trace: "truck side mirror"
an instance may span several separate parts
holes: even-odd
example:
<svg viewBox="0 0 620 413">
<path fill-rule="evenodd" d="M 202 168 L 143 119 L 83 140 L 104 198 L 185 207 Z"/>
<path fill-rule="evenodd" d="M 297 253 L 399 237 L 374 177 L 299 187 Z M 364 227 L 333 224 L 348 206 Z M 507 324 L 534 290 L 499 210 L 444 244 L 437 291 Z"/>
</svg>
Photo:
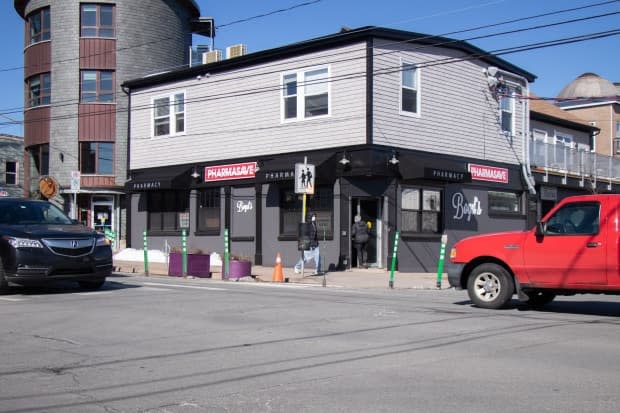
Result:
<svg viewBox="0 0 620 413">
<path fill-rule="evenodd" d="M 544 236 L 545 228 L 545 223 L 541 221 L 538 221 L 536 224 L 536 231 L 535 233 L 536 237 L 542 237 Z"/>
</svg>

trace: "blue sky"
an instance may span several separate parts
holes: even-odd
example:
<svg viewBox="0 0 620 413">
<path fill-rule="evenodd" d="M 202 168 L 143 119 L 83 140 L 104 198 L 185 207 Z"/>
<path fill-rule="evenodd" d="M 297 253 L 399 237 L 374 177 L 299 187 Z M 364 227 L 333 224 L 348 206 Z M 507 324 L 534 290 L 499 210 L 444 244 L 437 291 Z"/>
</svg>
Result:
<svg viewBox="0 0 620 413">
<path fill-rule="evenodd" d="M 488 36 L 496 33 L 620 12 L 620 1 L 563 13 L 559 11 L 606 2 L 603 0 L 437 0 L 433 1 L 395 0 L 196 0 L 203 15 L 215 18 L 216 26 L 220 26 L 215 37 L 215 47 L 221 49 L 231 44 L 246 43 L 249 53 L 338 32 L 344 26 L 352 28 L 370 25 L 386 27 L 465 40 L 487 51 L 530 45 L 536 43 L 620 29 L 620 13 L 536 30 L 532 29 L 498 36 Z M 555 97 L 564 86 L 582 73 L 593 72 L 613 82 L 620 82 L 620 35 L 505 55 L 502 58 L 538 76 L 531 88 L 540 97 Z M 10 119 L 21 121 L 23 104 L 23 21 L 15 11 L 12 0 L 0 0 L 0 38 L 4 39 L 1 47 L 3 59 L 0 64 L 0 132 L 23 136 L 22 125 L 10 125 Z M 470 29 L 548 13 L 546 16 L 474 31 L 461 32 Z M 208 38 L 196 38 L 194 44 L 211 43 Z M 255 18 L 245 22 L 229 24 L 241 20 L 265 14 L 269 16 Z M 289 10 L 270 14 L 281 9 Z"/>
</svg>

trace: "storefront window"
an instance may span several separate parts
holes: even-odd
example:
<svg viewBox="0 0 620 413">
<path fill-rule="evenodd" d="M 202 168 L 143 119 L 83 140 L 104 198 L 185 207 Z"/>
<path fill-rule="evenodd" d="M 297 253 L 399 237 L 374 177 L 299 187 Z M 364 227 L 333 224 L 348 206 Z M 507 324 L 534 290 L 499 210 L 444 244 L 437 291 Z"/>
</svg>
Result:
<svg viewBox="0 0 620 413">
<path fill-rule="evenodd" d="M 519 214 L 521 211 L 521 203 L 519 194 L 511 192 L 488 191 L 488 195 L 489 213 L 500 213 Z"/>
<path fill-rule="evenodd" d="M 307 195 L 307 211 L 310 213 L 315 213 L 317 217 L 317 223 L 319 234 L 319 239 L 333 239 L 333 192 L 331 187 L 327 186 L 318 186 L 314 195 Z M 280 236 L 284 236 L 297 237 L 298 226 L 301 221 L 302 207 L 302 195 L 295 193 L 293 188 L 287 189 L 282 188 L 280 192 Z"/>
<path fill-rule="evenodd" d="M 156 192 L 147 192 L 148 230 L 153 232 L 180 231 L 179 213 L 189 212 L 189 194 L 185 191 L 160 191 Z"/>
<path fill-rule="evenodd" d="M 406 188 L 402 190 L 401 199 L 401 229 L 403 233 L 439 233 L 441 229 L 441 224 L 440 220 L 441 214 L 441 191 L 436 189 L 412 188 Z"/>
<path fill-rule="evenodd" d="M 198 206 L 197 231 L 219 236 L 221 224 L 221 205 L 220 188 L 211 188 L 198 191 Z"/>
</svg>

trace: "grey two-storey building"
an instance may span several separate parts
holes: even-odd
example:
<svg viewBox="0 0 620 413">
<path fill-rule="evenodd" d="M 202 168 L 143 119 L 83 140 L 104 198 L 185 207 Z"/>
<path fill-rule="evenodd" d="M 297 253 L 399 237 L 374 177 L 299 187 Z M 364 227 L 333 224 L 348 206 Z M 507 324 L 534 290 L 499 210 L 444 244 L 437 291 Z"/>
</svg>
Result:
<svg viewBox="0 0 620 413">
<path fill-rule="evenodd" d="M 307 196 L 307 209 L 317 214 L 325 268 L 347 268 L 352 264 L 351 225 L 359 213 L 372 230 L 368 261 L 379 267 L 389 267 L 396 231 L 399 235 L 398 264 L 401 271 L 436 271 L 441 236 L 446 233 L 450 242 L 473 233 L 504 229 L 523 229 L 527 224 L 528 194 L 535 192 L 528 151 L 529 84 L 536 76 L 465 42 L 390 29 L 366 27 L 182 70 L 126 81 L 123 86 L 130 95 L 130 179 L 128 183 L 129 245 L 141 249 L 144 230 L 148 233 L 150 249 L 180 244 L 180 229 L 188 228 L 189 247 L 223 253 L 225 229 L 229 232 L 231 252 L 252 257 L 255 264 L 272 264 L 277 252 L 281 252 L 285 266 L 292 266 L 298 258 L 297 230 L 302 216 L 302 196 L 295 192 L 295 165 L 305 161 L 314 166 L 314 194 Z"/>
</svg>

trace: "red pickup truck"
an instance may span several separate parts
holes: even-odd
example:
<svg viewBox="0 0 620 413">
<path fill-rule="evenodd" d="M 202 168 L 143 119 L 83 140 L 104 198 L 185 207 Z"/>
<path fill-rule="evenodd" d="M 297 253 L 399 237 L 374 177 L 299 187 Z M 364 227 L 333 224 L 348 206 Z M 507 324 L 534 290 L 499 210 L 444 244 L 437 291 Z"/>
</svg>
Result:
<svg viewBox="0 0 620 413">
<path fill-rule="evenodd" d="M 451 251 L 447 271 L 450 285 L 459 289 L 467 289 L 471 301 L 479 307 L 495 309 L 506 306 L 516 292 L 520 300 L 532 305 L 543 305 L 552 301 L 556 295 L 571 295 L 579 293 L 620 294 L 620 194 L 588 195 L 568 197 L 559 202 L 535 227 L 528 231 L 483 234 L 466 238 L 456 242 Z"/>
</svg>

